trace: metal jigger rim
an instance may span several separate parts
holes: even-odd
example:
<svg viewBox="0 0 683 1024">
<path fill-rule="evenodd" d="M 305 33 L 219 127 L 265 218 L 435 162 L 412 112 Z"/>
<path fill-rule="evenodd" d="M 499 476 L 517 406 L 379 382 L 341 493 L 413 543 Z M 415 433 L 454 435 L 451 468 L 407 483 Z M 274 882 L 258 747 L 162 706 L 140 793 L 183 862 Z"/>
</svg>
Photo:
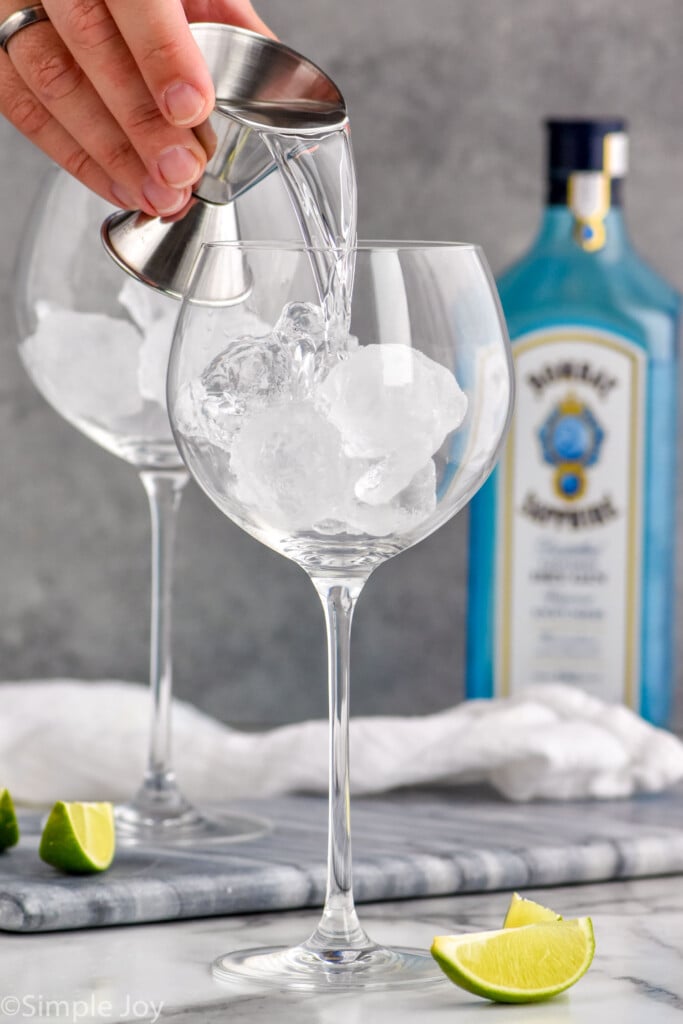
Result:
<svg viewBox="0 0 683 1024">
<path fill-rule="evenodd" d="M 178 214 L 171 217 L 152 217 L 138 210 L 120 210 L 110 215 L 101 226 L 101 239 L 108 254 L 124 272 L 160 293 L 175 299 L 183 299 L 185 291 L 174 283 L 174 276 L 154 278 L 142 269 L 157 252 L 162 252 L 175 223 L 180 219 Z M 235 36 L 256 40 L 264 51 L 273 51 L 290 58 L 318 74 L 327 82 L 339 101 L 340 117 L 336 120 L 330 120 L 329 131 L 337 130 L 347 123 L 346 106 L 341 92 L 329 76 L 310 59 L 282 43 L 247 29 L 211 22 L 197 22 L 190 26 L 199 32 L 208 32 L 209 36 L 222 36 L 227 40 Z M 247 127 L 263 131 L 271 130 L 284 135 L 305 135 L 315 131 L 311 123 L 302 123 L 300 127 L 275 127 L 245 114 L 240 107 L 239 115 L 232 118 Z M 138 230 L 138 223 L 140 228 L 152 227 L 150 234 L 154 239 L 146 251 L 140 243 L 140 235 L 136 237 L 135 254 L 127 243 Z M 233 234 L 229 239 L 211 236 L 199 238 L 194 248 L 198 252 L 202 244 L 213 241 L 239 241 Z M 202 203 L 208 208 L 226 209 L 232 204 L 211 204 L 205 199 L 195 194 L 189 204 Z M 220 96 L 214 109 L 221 115 L 229 117 L 226 98 Z M 209 67 L 215 85 L 220 83 L 216 68 Z M 254 179 L 254 185 L 264 177 L 267 171 Z M 180 283 L 186 282 L 190 279 L 185 274 Z"/>
</svg>

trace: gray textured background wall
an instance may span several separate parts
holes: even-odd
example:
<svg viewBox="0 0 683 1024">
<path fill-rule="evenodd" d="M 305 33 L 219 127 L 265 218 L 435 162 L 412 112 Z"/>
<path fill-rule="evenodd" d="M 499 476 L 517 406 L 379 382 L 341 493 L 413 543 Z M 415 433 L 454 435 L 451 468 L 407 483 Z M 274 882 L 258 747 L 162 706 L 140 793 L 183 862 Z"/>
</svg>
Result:
<svg viewBox="0 0 683 1024">
<path fill-rule="evenodd" d="M 349 103 L 358 168 L 361 234 L 365 237 L 464 239 L 482 242 L 495 271 L 522 251 L 532 238 L 542 198 L 542 135 L 538 123 L 545 114 L 625 114 L 631 122 L 633 159 L 628 201 L 630 226 L 642 252 L 683 289 L 683 7 L 680 0 L 382 0 L 342 4 L 335 0 L 262 0 L 258 8 L 282 39 L 314 58 L 337 79 Z M 132 468 L 96 447 L 59 418 L 34 391 L 17 360 L 10 305 L 11 271 L 20 229 L 47 161 L 7 125 L 0 122 L 0 679 L 66 675 L 144 679 L 147 671 L 148 533 L 146 498 Z M 176 692 L 230 721 L 256 724 L 325 713 L 323 619 L 313 589 L 300 570 L 241 533 L 192 484 L 184 499 L 179 529 L 175 644 Z M 362 597 L 354 629 L 354 710 L 358 713 L 428 711 L 454 702 L 462 696 L 466 521 L 464 514 L 420 546 L 379 570 Z"/>
</svg>

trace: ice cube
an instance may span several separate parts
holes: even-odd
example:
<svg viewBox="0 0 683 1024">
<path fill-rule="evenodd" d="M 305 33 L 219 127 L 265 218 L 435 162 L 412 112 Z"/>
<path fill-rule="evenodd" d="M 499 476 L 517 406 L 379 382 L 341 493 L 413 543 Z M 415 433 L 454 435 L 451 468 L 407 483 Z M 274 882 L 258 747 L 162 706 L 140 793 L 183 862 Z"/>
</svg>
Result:
<svg viewBox="0 0 683 1024">
<path fill-rule="evenodd" d="M 258 518 L 262 518 L 269 526 L 289 532 L 313 529 L 319 521 L 325 531 L 330 521 L 343 520 L 345 507 L 352 492 L 352 465 L 341 455 L 341 439 L 337 430 L 310 402 L 302 401 L 258 410 L 244 419 L 232 446 L 230 468 L 237 479 L 236 496 Z"/>
<path fill-rule="evenodd" d="M 146 399 L 166 408 L 166 380 L 171 347 L 178 309 L 176 304 L 145 329 L 143 342 L 141 346 L 138 370 L 138 384 L 141 395 Z"/>
<path fill-rule="evenodd" d="M 127 312 L 135 324 L 143 334 L 156 322 L 169 316 L 177 317 L 180 307 L 177 301 L 128 276 L 127 276 L 117 297 L 120 304 Z"/>
<path fill-rule="evenodd" d="M 292 363 L 288 349 L 276 338 L 247 335 L 232 341 L 228 347 L 213 359 L 202 375 L 201 380 L 208 396 L 215 399 L 225 413 L 239 415 L 277 400 L 290 393 L 293 374 Z"/>
<path fill-rule="evenodd" d="M 214 445 L 228 451 L 242 418 L 249 413 L 272 403 L 281 402 L 292 395 L 294 388 L 292 381 L 296 376 L 287 347 L 279 340 L 270 336 L 246 335 L 235 339 L 210 362 L 199 378 L 190 381 L 180 389 L 175 399 L 174 415 L 180 432 L 186 435 L 205 439 Z"/>
<path fill-rule="evenodd" d="M 293 387 L 301 398 L 306 398 L 315 382 L 318 359 L 318 352 L 325 352 L 326 331 L 322 308 L 312 303 L 306 302 L 293 302 L 285 305 L 272 333 L 288 350 L 294 372 Z"/>
<path fill-rule="evenodd" d="M 360 476 L 355 485 L 355 495 L 360 501 L 373 505 L 381 505 L 388 502 L 410 485 L 415 475 L 425 463 L 426 449 L 425 444 L 407 445 L 399 451 L 395 451 L 380 459 L 372 460 L 367 470 Z"/>
<path fill-rule="evenodd" d="M 161 294 L 131 278 L 127 278 L 118 295 L 118 301 L 129 315 L 143 336 L 138 374 L 138 386 L 142 397 L 166 408 L 166 376 L 174 328 L 180 307 L 177 301 Z"/>
<path fill-rule="evenodd" d="M 35 332 L 21 343 L 21 353 L 28 370 L 36 384 L 51 404 L 66 417 L 83 417 L 107 424 L 135 414 L 144 406 L 136 383 L 141 337 L 131 322 L 97 313 L 85 313 L 45 306 L 41 309 Z"/>
<path fill-rule="evenodd" d="M 324 346 L 326 341 L 326 327 L 323 311 L 321 307 L 309 302 L 294 302 L 286 304 L 272 332 L 288 343 L 295 346 L 303 342 L 314 349 Z"/>
<path fill-rule="evenodd" d="M 342 434 L 344 451 L 347 456 L 375 460 L 357 481 L 355 494 L 361 501 L 377 505 L 384 504 L 408 486 L 413 478 L 437 451 L 448 434 L 462 423 L 467 409 L 467 398 L 458 385 L 452 372 L 420 351 L 405 345 L 371 344 L 357 349 L 333 367 L 316 392 L 317 405 Z"/>
<path fill-rule="evenodd" d="M 381 505 L 372 505 L 358 501 L 354 503 L 349 512 L 349 528 L 354 532 L 366 533 L 372 536 L 400 535 L 412 529 L 429 517 L 436 507 L 436 469 L 433 459 L 429 460 L 413 477 L 407 486 L 389 502 Z"/>
<path fill-rule="evenodd" d="M 347 453 L 361 457 L 383 457 L 411 442 L 430 448 L 430 456 L 437 450 L 449 432 L 459 426 L 467 411 L 467 398 L 459 387 L 452 372 L 420 351 L 407 346 L 390 344 L 371 344 L 359 348 L 332 369 L 317 391 L 330 419 L 341 431 Z"/>
<path fill-rule="evenodd" d="M 350 334 L 343 323 L 334 319 L 326 321 L 324 311 L 320 306 L 307 302 L 292 302 L 285 306 L 273 332 L 289 346 L 294 365 L 298 368 L 301 395 L 308 394 L 317 381 L 322 379 L 339 360 L 358 347 L 358 339 Z"/>
<path fill-rule="evenodd" d="M 180 387 L 175 396 L 173 416 L 178 432 L 183 436 L 197 439 L 229 452 L 234 435 L 239 426 L 239 418 L 233 415 L 222 407 L 220 400 L 213 396 L 208 396 L 201 380 L 195 379 Z"/>
</svg>

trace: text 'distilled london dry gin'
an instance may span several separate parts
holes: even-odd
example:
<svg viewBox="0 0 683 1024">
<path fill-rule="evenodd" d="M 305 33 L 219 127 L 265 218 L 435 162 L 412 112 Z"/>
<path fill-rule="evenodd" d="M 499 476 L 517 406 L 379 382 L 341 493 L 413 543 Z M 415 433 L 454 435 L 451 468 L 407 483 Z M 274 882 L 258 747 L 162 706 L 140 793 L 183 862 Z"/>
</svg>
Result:
<svg viewBox="0 0 683 1024">
<path fill-rule="evenodd" d="M 620 205 L 627 162 L 627 138 L 623 120 L 548 121 L 548 202 L 539 234 L 530 252 L 500 278 L 498 285 L 511 337 L 517 387 L 516 406 L 506 446 L 498 467 L 471 504 L 467 671 L 467 697 L 505 696 L 537 683 L 573 684 L 605 700 L 625 703 L 656 724 L 668 723 L 673 685 L 674 527 L 678 296 L 636 253 L 627 236 Z"/>
</svg>

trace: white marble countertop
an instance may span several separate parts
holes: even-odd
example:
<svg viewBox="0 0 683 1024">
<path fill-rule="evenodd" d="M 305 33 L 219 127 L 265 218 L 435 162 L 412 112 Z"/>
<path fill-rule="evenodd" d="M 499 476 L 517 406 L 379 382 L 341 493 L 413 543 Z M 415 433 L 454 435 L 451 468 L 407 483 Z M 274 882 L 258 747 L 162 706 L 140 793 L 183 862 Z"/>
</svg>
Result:
<svg viewBox="0 0 683 1024">
<path fill-rule="evenodd" d="M 664 1024 L 680 1020 L 683 1012 L 683 875 L 651 879 L 535 890 L 527 894 L 569 916 L 591 915 L 596 933 L 596 955 L 589 973 L 569 992 L 546 1003 L 523 1006 L 495 1006 L 461 991 L 449 982 L 423 991 L 350 995 L 268 994 L 239 992 L 211 978 L 209 962 L 218 955 L 235 948 L 297 941 L 306 937 L 318 918 L 314 911 L 254 915 L 32 935 L 0 934 L 0 1017 L 4 1022 L 34 1020 L 76 1024 L 153 1020 L 178 1024 L 225 1022 L 259 1024 L 403 1024 L 409 1020 L 425 1024 L 455 1021 L 461 1024 L 502 1019 L 520 1024 Z M 435 934 L 499 927 L 509 898 L 508 892 L 364 905 L 358 908 L 363 924 L 376 941 L 427 947 Z"/>
</svg>

